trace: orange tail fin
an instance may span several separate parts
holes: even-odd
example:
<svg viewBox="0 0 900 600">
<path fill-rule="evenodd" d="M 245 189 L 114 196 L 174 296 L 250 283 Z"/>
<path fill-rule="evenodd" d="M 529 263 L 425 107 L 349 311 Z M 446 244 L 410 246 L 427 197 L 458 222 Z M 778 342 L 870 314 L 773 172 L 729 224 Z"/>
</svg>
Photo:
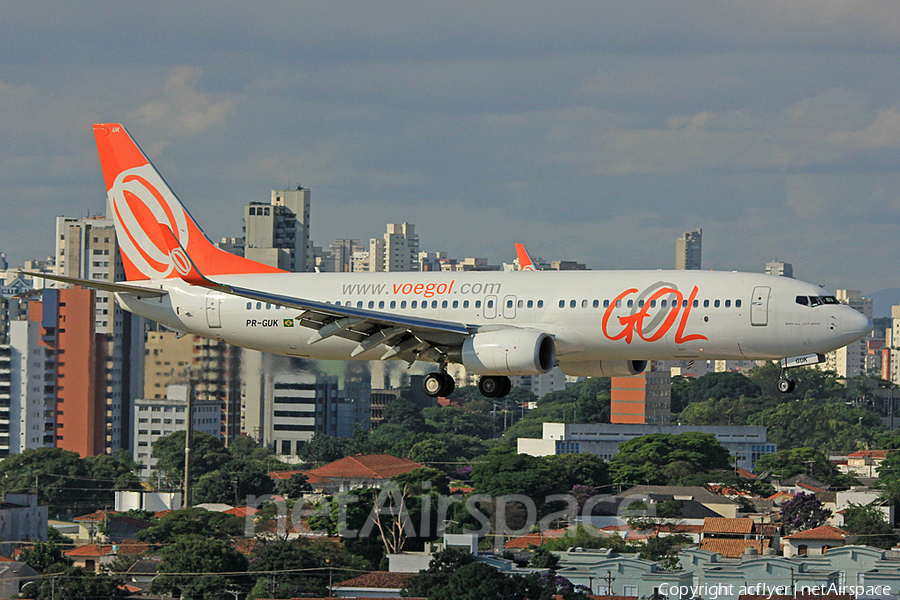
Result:
<svg viewBox="0 0 900 600">
<path fill-rule="evenodd" d="M 169 228 L 200 270 L 210 276 L 230 274 L 283 272 L 276 268 L 231 254 L 214 246 L 121 124 L 95 124 L 93 128 L 107 192 L 108 212 L 115 222 L 117 240 L 123 259 L 126 276 L 128 281 L 178 277 L 176 267 L 170 257 L 169 244 L 162 234 L 161 225 Z"/>
</svg>

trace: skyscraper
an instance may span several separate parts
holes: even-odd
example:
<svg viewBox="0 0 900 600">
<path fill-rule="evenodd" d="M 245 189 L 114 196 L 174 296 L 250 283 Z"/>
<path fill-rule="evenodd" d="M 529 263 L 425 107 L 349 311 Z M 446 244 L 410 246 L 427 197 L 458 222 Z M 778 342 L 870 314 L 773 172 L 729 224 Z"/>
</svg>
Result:
<svg viewBox="0 0 900 600">
<path fill-rule="evenodd" d="M 309 237 L 310 190 L 299 186 L 293 190 L 272 190 L 270 203 L 252 202 L 244 207 L 244 256 L 249 259 L 275 266 L 287 271 L 302 272 L 310 270 L 307 257 Z"/>
<path fill-rule="evenodd" d="M 130 448 L 130 434 L 131 402 L 143 394 L 144 320 L 118 307 L 111 292 L 97 291 L 94 309 L 95 331 L 105 337 L 98 341 L 106 361 L 101 365 L 105 379 L 101 387 L 105 392 L 106 412 L 106 452 L 112 452 L 121 448 Z M 120 281 L 125 279 L 121 257 L 117 250 L 115 228 L 112 220 L 98 217 L 79 218 L 58 217 L 56 224 L 56 273 L 64 276 L 103 281 Z M 65 284 L 53 284 L 57 287 L 69 287 Z"/>
<path fill-rule="evenodd" d="M 697 270 L 701 269 L 701 258 L 702 228 L 695 231 L 685 232 L 682 237 L 676 239 L 676 269 L 683 270 Z"/>
</svg>

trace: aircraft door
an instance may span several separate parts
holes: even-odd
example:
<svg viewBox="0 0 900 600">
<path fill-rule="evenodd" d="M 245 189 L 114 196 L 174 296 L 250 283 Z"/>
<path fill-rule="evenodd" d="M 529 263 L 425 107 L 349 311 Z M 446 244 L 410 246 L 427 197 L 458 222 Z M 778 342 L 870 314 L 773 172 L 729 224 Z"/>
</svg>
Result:
<svg viewBox="0 0 900 600">
<path fill-rule="evenodd" d="M 497 296 L 490 295 L 486 297 L 484 301 L 484 309 L 483 313 L 485 318 L 492 319 L 497 316 Z"/>
<path fill-rule="evenodd" d="M 516 302 L 517 300 L 515 296 L 505 296 L 503 303 L 502 313 L 504 318 L 509 319 L 514 319 L 516 316 Z"/>
<path fill-rule="evenodd" d="M 222 296 L 216 292 L 211 291 L 207 293 L 206 302 L 206 309 L 207 323 L 210 328 L 221 328 L 221 312 Z"/>
<path fill-rule="evenodd" d="M 758 286 L 753 289 L 750 312 L 751 325 L 756 326 L 766 326 L 768 319 L 768 308 L 770 289 L 772 288 L 765 286 Z"/>
</svg>

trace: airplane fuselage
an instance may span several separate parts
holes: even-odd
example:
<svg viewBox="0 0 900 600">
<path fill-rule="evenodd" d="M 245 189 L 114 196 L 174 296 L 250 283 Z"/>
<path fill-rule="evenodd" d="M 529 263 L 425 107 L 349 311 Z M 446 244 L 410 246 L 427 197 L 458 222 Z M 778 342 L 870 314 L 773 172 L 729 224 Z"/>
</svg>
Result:
<svg viewBox="0 0 900 600">
<path fill-rule="evenodd" d="M 771 359 L 832 351 L 864 336 L 872 326 L 867 318 L 849 307 L 835 302 L 821 287 L 787 278 L 749 272 L 660 271 L 463 272 L 341 273 L 296 273 L 221 275 L 216 281 L 347 307 L 465 324 L 477 332 L 510 327 L 542 331 L 554 337 L 557 363 L 576 361 L 708 359 Z M 332 360 L 376 360 L 385 352 L 383 347 L 352 356 L 358 342 L 336 336 L 308 344 L 315 330 L 302 325 L 301 310 L 227 294 L 171 279 L 134 282 L 138 285 L 169 290 L 169 295 L 156 299 L 141 299 L 119 294 L 119 302 L 128 310 L 177 329 L 241 346 L 279 354 Z"/>
</svg>

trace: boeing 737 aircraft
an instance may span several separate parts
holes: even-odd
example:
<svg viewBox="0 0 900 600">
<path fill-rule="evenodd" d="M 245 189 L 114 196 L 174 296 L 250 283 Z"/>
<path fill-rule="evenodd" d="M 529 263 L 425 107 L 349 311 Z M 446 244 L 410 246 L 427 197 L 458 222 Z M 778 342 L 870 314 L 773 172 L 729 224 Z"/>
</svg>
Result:
<svg viewBox="0 0 900 600">
<path fill-rule="evenodd" d="M 108 196 L 108 213 L 114 220 L 127 282 L 107 283 L 50 275 L 39 276 L 113 292 L 121 307 L 177 330 L 263 351 L 313 359 L 431 361 L 439 368 L 423 380 L 426 394 L 445 397 L 454 389 L 446 365 L 460 362 L 468 372 L 480 375 L 479 390 L 487 397 L 503 397 L 510 389 L 509 375 L 543 374 L 557 366 L 568 376 L 639 375 L 651 360 L 712 359 L 782 359 L 781 392 L 794 389 L 787 369 L 822 362 L 823 354 L 866 336 L 872 329 L 871 321 L 817 286 L 784 277 L 736 272 L 675 271 L 536 271 L 523 247 L 519 254 L 532 272 L 476 272 L 290 273 L 228 253 L 214 246 L 121 124 L 96 124 L 94 131 Z"/>
</svg>

